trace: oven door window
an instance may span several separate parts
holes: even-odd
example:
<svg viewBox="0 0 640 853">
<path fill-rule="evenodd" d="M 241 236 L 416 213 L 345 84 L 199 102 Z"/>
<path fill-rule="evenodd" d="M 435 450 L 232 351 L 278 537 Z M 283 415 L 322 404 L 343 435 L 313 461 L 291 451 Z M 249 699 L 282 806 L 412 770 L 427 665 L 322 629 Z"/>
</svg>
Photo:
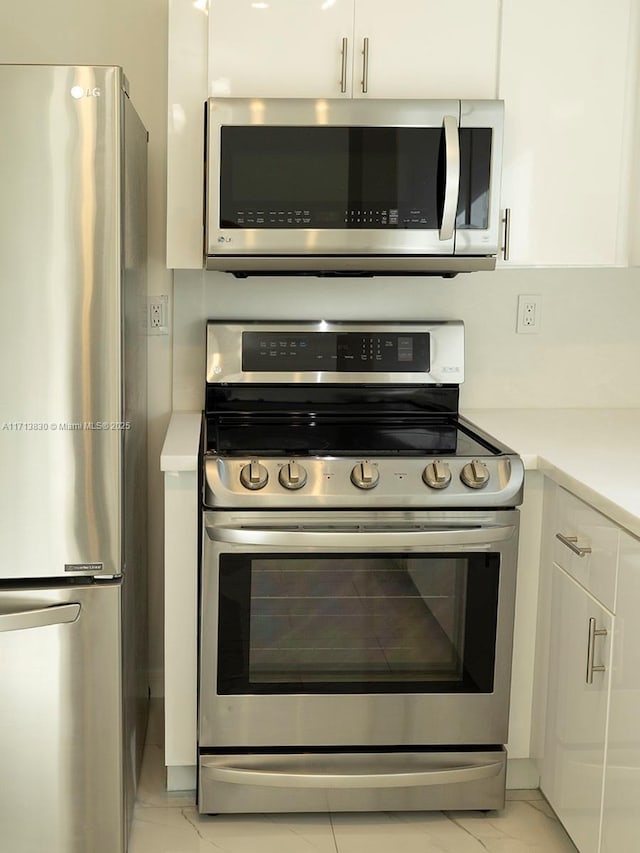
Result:
<svg viewBox="0 0 640 853">
<path fill-rule="evenodd" d="M 493 691 L 500 562 L 500 554 L 450 554 L 318 555 L 252 554 L 221 555 L 218 624 L 218 694 L 365 693 L 489 693 Z"/>
</svg>

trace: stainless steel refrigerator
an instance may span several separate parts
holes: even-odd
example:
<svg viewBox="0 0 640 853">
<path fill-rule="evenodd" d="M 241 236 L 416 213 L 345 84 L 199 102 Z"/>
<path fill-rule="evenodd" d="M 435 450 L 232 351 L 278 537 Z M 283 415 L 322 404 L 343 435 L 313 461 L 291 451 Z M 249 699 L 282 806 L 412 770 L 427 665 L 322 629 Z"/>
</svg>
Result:
<svg viewBox="0 0 640 853">
<path fill-rule="evenodd" d="M 146 666 L 146 340 L 145 335 L 147 134 L 131 103 L 122 69 L 115 67 L 0 65 L 0 538 L 0 851 L 10 853 L 120 853 L 126 849 L 145 732 L 148 692 Z"/>
</svg>

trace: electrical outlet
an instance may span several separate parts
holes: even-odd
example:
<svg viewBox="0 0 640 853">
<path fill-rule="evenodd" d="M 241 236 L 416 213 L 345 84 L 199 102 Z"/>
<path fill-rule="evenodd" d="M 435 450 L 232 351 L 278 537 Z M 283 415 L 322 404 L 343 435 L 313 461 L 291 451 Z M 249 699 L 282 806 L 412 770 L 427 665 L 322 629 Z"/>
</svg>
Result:
<svg viewBox="0 0 640 853">
<path fill-rule="evenodd" d="M 167 335 L 169 332 L 168 307 L 168 295 L 149 295 L 147 302 L 147 335 Z"/>
<path fill-rule="evenodd" d="M 541 296 L 538 294 L 522 294 L 518 297 L 517 320 L 517 325 L 516 332 L 522 334 L 536 334 L 539 332 L 541 320 Z"/>
</svg>

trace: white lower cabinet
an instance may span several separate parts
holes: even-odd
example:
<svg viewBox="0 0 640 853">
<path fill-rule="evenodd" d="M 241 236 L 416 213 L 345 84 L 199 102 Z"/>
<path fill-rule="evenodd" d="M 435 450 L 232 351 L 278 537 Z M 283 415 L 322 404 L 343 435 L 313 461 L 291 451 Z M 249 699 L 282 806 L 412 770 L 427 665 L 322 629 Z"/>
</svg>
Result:
<svg viewBox="0 0 640 853">
<path fill-rule="evenodd" d="M 600 605 L 562 569 L 555 564 L 552 569 L 551 602 L 551 625 L 544 766 L 541 781 L 542 790 L 581 853 L 598 853 L 605 753 L 608 690 L 609 686 L 612 615 Z"/>
<path fill-rule="evenodd" d="M 618 590 L 614 634 L 610 704 L 603 807 L 601 853 L 635 853 L 640 850 L 640 590 L 640 541 L 623 531 L 620 540 L 618 575 Z"/>
<path fill-rule="evenodd" d="M 640 540 L 570 493 L 547 481 L 542 543 L 542 563 L 534 708 L 540 717 L 538 744 L 532 739 L 533 751 L 540 761 L 541 789 L 581 853 L 638 853 L 640 843 Z"/>
</svg>

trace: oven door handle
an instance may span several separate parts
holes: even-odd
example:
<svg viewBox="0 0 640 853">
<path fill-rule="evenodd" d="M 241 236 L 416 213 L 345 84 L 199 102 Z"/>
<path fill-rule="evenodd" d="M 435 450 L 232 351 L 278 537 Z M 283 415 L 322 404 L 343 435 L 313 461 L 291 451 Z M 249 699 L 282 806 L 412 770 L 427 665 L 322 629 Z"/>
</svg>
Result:
<svg viewBox="0 0 640 853">
<path fill-rule="evenodd" d="M 327 788 L 333 789 L 410 787 L 465 783 L 490 778 L 498 775 L 504 768 L 504 763 L 492 761 L 485 763 L 406 772 L 371 773 L 313 773 L 278 771 L 271 771 L 240 767 L 203 765 L 202 770 L 207 779 L 218 783 L 249 785 L 268 787 Z"/>
<path fill-rule="evenodd" d="M 285 548 L 306 547 L 312 546 L 330 548 L 384 548 L 449 547 L 456 548 L 461 547 L 488 550 L 496 543 L 511 539 L 515 535 L 516 526 L 488 526 L 465 528 L 451 528 L 387 530 L 382 531 L 366 528 L 347 532 L 310 527 L 306 529 L 271 529 L 267 526 L 228 526 L 217 524 L 206 527 L 207 536 L 213 541 L 248 546 L 272 546 Z"/>
</svg>

